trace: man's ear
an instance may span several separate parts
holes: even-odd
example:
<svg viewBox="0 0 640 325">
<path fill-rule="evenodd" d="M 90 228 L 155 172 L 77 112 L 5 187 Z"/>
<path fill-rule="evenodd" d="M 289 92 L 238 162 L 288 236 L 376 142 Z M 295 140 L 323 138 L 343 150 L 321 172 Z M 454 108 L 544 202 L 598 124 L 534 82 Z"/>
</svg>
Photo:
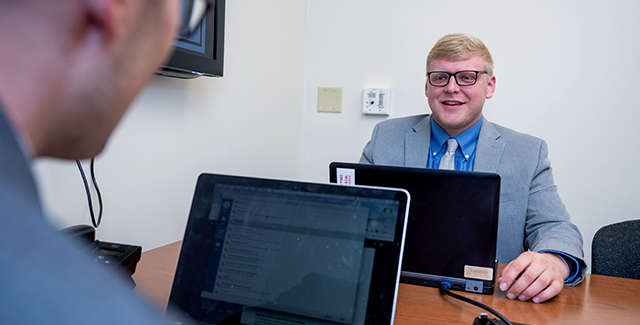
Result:
<svg viewBox="0 0 640 325">
<path fill-rule="evenodd" d="M 487 90 L 486 99 L 491 99 L 495 91 L 496 79 L 494 75 L 492 75 L 487 86 Z"/>
<path fill-rule="evenodd" d="M 103 33 L 106 39 L 112 39 L 118 36 L 122 33 L 123 26 L 122 25 L 123 1 L 119 0 L 84 0 L 85 6 L 85 11 L 88 16 L 90 24 L 93 24 L 99 28 Z"/>
</svg>

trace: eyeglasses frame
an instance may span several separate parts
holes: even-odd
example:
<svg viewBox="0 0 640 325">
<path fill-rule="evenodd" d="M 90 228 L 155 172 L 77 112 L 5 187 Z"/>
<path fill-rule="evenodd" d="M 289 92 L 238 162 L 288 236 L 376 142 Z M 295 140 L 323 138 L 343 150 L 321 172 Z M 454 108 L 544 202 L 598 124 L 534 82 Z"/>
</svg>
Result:
<svg viewBox="0 0 640 325">
<path fill-rule="evenodd" d="M 427 78 L 430 85 L 434 87 L 446 87 L 450 82 L 451 77 L 453 76 L 455 80 L 457 85 L 461 87 L 470 86 L 472 86 L 476 84 L 478 79 L 478 74 L 481 73 L 488 73 L 487 71 L 467 70 L 463 70 L 452 73 L 445 71 L 432 71 L 427 73 Z M 464 72 L 474 72 L 476 73 L 475 78 L 475 80 L 473 84 L 466 85 L 461 85 L 458 80 L 457 78 L 457 74 Z M 431 80 L 430 75 L 434 73 L 444 73 L 448 75 L 447 83 L 443 85 L 434 85 Z"/>
</svg>

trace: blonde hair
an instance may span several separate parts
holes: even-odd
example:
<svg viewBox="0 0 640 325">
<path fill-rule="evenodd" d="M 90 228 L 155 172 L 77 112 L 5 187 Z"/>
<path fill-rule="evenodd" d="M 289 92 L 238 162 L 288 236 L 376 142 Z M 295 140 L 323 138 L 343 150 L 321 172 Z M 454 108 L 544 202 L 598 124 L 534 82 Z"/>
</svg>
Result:
<svg viewBox="0 0 640 325">
<path fill-rule="evenodd" d="M 493 75 L 493 61 L 490 53 L 488 49 L 480 39 L 472 35 L 463 33 L 456 33 L 446 35 L 437 41 L 437 42 L 431 50 L 427 58 L 427 72 L 429 72 L 430 65 L 435 60 L 443 59 L 456 61 L 459 60 L 467 60 L 477 55 L 482 57 L 484 69 L 489 77 Z"/>
</svg>

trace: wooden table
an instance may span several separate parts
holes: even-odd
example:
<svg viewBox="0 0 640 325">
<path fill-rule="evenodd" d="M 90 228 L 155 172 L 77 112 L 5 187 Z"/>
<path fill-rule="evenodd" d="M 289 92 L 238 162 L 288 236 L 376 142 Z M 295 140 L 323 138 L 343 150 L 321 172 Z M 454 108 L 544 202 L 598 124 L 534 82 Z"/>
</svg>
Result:
<svg viewBox="0 0 640 325">
<path fill-rule="evenodd" d="M 566 287 L 561 294 L 551 300 L 541 304 L 507 300 L 505 293 L 498 290 L 491 296 L 479 294 L 455 292 L 485 304 L 496 310 L 513 322 L 533 324 L 640 324 L 640 280 L 635 280 L 588 274 L 584 282 L 575 287 Z M 471 325 L 474 319 L 484 310 L 451 297 L 441 295 L 438 289 L 400 283 L 395 324 L 458 324 Z M 142 253 L 143 254 L 133 277 L 137 285 L 136 291 L 146 296 L 163 311 L 166 306 L 181 245 L 180 241 Z"/>
</svg>

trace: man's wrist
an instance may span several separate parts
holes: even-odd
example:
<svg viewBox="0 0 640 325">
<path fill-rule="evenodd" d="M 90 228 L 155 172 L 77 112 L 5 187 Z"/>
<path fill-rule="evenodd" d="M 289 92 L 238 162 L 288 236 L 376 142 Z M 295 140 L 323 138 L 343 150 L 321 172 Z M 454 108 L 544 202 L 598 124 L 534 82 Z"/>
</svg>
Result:
<svg viewBox="0 0 640 325">
<path fill-rule="evenodd" d="M 548 254 L 557 258 L 563 261 L 566 267 L 567 273 L 564 279 L 564 284 L 570 283 L 575 280 L 578 275 L 579 271 L 579 265 L 577 260 L 572 256 L 563 252 L 552 250 L 543 250 L 538 253 L 544 254 Z"/>
<path fill-rule="evenodd" d="M 547 259 L 551 261 L 559 272 L 562 277 L 563 283 L 569 277 L 570 273 L 570 267 L 569 265 L 562 257 L 555 253 L 551 252 L 545 252 L 541 253 L 541 254 L 545 255 Z"/>
</svg>

